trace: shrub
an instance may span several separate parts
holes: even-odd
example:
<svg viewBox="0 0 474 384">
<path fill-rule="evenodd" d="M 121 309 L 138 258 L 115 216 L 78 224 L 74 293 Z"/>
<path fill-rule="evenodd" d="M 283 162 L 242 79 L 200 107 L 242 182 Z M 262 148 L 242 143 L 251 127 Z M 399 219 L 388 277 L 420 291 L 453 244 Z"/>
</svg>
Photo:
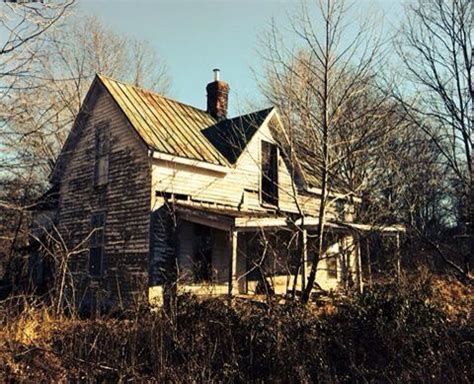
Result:
<svg viewBox="0 0 474 384">
<path fill-rule="evenodd" d="M 266 304 L 249 301 L 219 299 L 199 300 L 190 296 L 179 297 L 175 310 L 171 313 L 142 310 L 125 319 L 63 320 L 49 333 L 48 339 L 41 348 L 23 343 L 8 344 L 9 352 L 0 371 L 5 377 L 51 381 L 63 380 L 165 382 L 293 382 L 322 383 L 391 382 L 473 383 L 474 336 L 472 314 L 452 320 L 442 304 L 433 298 L 433 291 L 429 288 L 412 290 L 391 285 L 382 285 L 360 295 L 333 300 L 334 310 L 323 311 L 314 305 L 304 306 L 297 302 L 275 303 Z"/>
</svg>

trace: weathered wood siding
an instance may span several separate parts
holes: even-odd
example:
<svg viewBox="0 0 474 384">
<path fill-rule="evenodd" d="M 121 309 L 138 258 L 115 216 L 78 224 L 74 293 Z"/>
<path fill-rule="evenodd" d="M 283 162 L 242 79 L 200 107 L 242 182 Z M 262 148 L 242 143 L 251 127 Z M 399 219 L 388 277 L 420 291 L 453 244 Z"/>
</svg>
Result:
<svg viewBox="0 0 474 384">
<path fill-rule="evenodd" d="M 267 122 L 265 123 L 254 136 L 234 166 L 227 173 L 223 173 L 168 161 L 154 159 L 152 165 L 152 210 L 157 212 L 164 209 L 164 200 L 159 196 L 162 192 L 185 195 L 197 202 L 225 205 L 234 208 L 263 211 L 269 208 L 262 205 L 260 198 L 261 180 L 261 140 L 276 143 Z M 178 289 L 199 294 L 217 294 L 226 293 L 228 288 L 230 253 L 229 234 L 221 231 L 214 230 L 214 248 L 212 258 L 214 274 L 213 282 L 205 284 L 193 284 L 190 280 L 193 252 L 193 224 L 184 222 L 177 227 L 176 238 L 176 254 L 179 267 L 178 282 Z M 281 154 L 278 160 L 279 202 L 278 207 L 281 212 L 298 213 L 296 199 L 306 215 L 317 216 L 319 208 L 319 197 L 314 194 L 297 192 L 289 169 Z M 239 293 L 255 293 L 256 281 L 247 281 L 246 272 L 247 235 L 239 233 L 238 250 Z M 165 265 L 170 257 L 170 247 L 157 242 L 152 244 L 153 253 L 152 264 Z M 327 277 L 326 263 L 323 259 L 318 266 L 318 281 L 324 289 L 335 289 L 341 280 Z M 272 277 L 277 293 L 284 293 L 294 277 L 286 275 Z M 163 291 L 159 286 L 162 282 L 157 281 L 157 285 L 150 290 L 150 297 L 159 297 Z M 164 237 L 162 225 L 152 225 L 158 230 L 153 237 L 158 239 Z M 336 218 L 335 208 L 331 205 L 328 209 L 328 219 Z M 301 289 L 301 275 L 299 275 L 297 289 Z"/>
<path fill-rule="evenodd" d="M 260 178 L 261 140 L 276 143 L 266 122 L 254 136 L 232 169 L 226 174 L 168 161 L 154 159 L 152 167 L 152 191 L 182 194 L 190 196 L 193 200 L 226 205 L 236 208 L 256 210 L 265 210 L 260 201 Z M 295 199 L 297 199 L 307 215 L 317 216 L 319 200 L 318 196 L 313 194 L 295 194 L 289 169 L 280 154 L 278 162 L 279 177 L 279 209 L 284 212 L 299 212 Z M 334 213 L 332 207 L 329 211 L 330 218 Z M 156 203 L 155 208 L 160 206 Z"/>
<path fill-rule="evenodd" d="M 90 277 L 88 273 L 88 240 L 80 247 L 85 251 L 74 256 L 71 265 L 76 279 L 76 286 L 82 294 L 84 289 L 91 292 L 101 291 L 106 298 L 110 298 L 114 302 L 130 298 L 131 294 L 138 294 L 148 283 L 149 228 L 150 220 L 151 171 L 146 149 L 134 132 L 108 93 L 102 89 L 98 93 L 91 105 L 90 116 L 85 123 L 60 183 L 59 228 L 71 247 L 76 246 L 87 237 L 91 230 L 91 216 L 93 212 L 106 211 L 104 269 L 103 277 L 98 278 Z M 95 135 L 95 125 L 104 121 L 109 121 L 108 129 L 110 136 L 108 185 L 101 189 L 94 187 Z"/>
</svg>

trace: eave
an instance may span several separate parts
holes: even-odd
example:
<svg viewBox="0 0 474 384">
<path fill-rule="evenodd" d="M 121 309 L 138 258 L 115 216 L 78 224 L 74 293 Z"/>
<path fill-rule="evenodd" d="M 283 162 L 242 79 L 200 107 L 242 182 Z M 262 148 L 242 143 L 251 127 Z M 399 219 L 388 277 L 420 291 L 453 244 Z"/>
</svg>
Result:
<svg viewBox="0 0 474 384">
<path fill-rule="evenodd" d="M 150 150 L 149 153 L 150 157 L 155 160 L 159 160 L 172 163 L 183 165 L 196 168 L 207 170 L 219 173 L 226 174 L 232 169 L 228 167 L 221 165 L 213 164 L 197 160 L 164 153 L 152 150 Z"/>
<path fill-rule="evenodd" d="M 331 197 L 334 197 L 340 199 L 347 199 L 348 197 L 352 197 L 353 201 L 357 203 L 361 203 L 362 199 L 354 194 L 352 193 L 348 193 L 346 194 L 338 192 L 331 191 L 327 194 Z M 305 186 L 304 190 L 309 193 L 314 194 L 321 196 L 322 194 L 322 190 L 321 188 Z"/>
</svg>

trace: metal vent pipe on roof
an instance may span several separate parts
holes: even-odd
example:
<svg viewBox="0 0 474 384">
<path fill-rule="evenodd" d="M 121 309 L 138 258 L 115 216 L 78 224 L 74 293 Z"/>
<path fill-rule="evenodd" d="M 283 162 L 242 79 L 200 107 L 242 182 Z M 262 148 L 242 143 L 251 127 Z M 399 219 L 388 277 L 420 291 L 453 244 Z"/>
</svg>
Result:
<svg viewBox="0 0 474 384">
<path fill-rule="evenodd" d="M 207 92 L 207 112 L 217 120 L 222 120 L 227 118 L 228 99 L 229 89 L 230 91 L 229 85 L 225 82 L 220 80 L 220 70 L 217 68 L 213 69 L 214 75 L 214 81 L 208 84 L 206 88 Z"/>
</svg>

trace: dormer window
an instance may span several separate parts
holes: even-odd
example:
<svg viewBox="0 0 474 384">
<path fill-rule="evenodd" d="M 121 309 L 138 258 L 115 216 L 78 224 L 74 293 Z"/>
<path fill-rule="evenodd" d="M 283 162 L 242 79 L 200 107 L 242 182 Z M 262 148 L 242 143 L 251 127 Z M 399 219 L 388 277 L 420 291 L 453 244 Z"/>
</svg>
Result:
<svg viewBox="0 0 474 384">
<path fill-rule="evenodd" d="M 101 122 L 95 126 L 95 156 L 94 179 L 94 186 L 98 187 L 106 185 L 108 183 L 109 161 L 109 136 L 108 132 L 109 124 L 108 122 Z"/>
<path fill-rule="evenodd" d="M 278 206 L 278 149 L 276 145 L 262 140 L 261 149 L 261 195 L 262 203 L 274 206 Z"/>
</svg>

